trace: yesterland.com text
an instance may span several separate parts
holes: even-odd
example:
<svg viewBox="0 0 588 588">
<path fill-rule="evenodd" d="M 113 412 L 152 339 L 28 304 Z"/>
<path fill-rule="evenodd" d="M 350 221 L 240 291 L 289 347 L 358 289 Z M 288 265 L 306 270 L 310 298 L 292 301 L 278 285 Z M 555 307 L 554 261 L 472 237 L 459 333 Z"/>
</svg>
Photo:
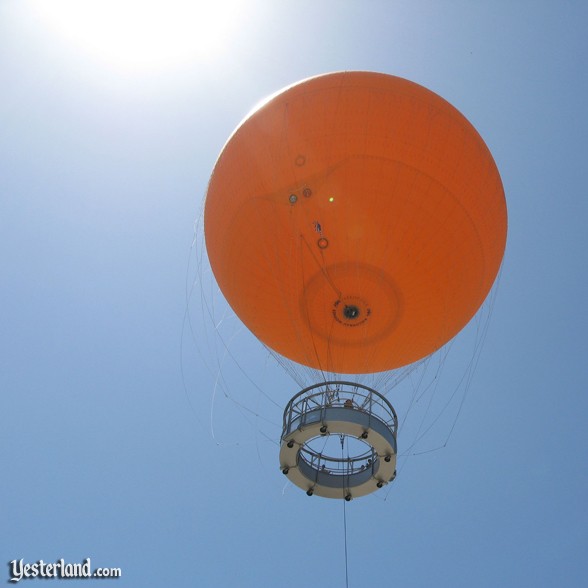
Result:
<svg viewBox="0 0 588 588">
<path fill-rule="evenodd" d="M 62 579 L 85 578 L 116 578 L 121 576 L 122 572 L 120 568 L 96 568 L 92 573 L 90 558 L 86 558 L 83 563 L 67 563 L 62 559 L 54 563 L 46 563 L 42 559 L 32 564 L 25 564 L 23 559 L 17 560 L 13 560 L 9 562 L 10 574 L 10 582 L 17 582 L 23 579 L 30 579 L 38 577 L 43 578 L 58 578 Z"/>
</svg>

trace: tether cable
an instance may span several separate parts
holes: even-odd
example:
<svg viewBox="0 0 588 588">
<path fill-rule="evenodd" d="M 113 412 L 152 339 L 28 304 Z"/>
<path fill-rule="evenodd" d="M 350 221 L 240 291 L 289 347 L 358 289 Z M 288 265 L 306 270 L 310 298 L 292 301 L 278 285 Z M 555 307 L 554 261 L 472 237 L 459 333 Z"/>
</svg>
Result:
<svg viewBox="0 0 588 588">
<path fill-rule="evenodd" d="M 348 575 L 348 559 L 347 536 L 346 511 L 346 503 L 347 501 L 344 497 L 343 501 L 343 511 L 344 533 L 344 542 L 345 564 L 345 584 L 346 588 L 350 587 L 349 586 Z M 342 457 L 344 460 L 344 435 L 340 435 L 341 444 L 342 450 Z"/>
</svg>

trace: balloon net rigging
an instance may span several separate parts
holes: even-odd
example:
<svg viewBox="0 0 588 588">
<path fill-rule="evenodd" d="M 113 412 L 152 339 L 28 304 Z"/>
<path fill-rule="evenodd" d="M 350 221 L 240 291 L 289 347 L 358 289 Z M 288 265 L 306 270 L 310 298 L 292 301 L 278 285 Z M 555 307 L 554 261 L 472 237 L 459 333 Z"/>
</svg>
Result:
<svg viewBox="0 0 588 588">
<path fill-rule="evenodd" d="M 201 425 L 220 447 L 255 446 L 256 453 L 269 482 L 282 488 L 284 480 L 274 475 L 276 448 L 280 446 L 284 408 L 290 398 L 300 390 L 317 383 L 350 379 L 348 374 L 323 371 L 290 361 L 261 343 L 245 327 L 225 300 L 216 283 L 205 253 L 201 215 L 196 223 L 186 276 L 186 302 L 181 355 L 183 379 L 187 397 Z M 413 364 L 393 370 L 371 374 L 353 374 L 353 382 L 375 389 L 392 402 L 398 415 L 398 474 L 416 456 L 446 447 L 456 427 L 471 386 L 490 322 L 499 283 L 498 278 L 486 301 L 461 334 L 434 353 Z M 320 439 L 311 445 L 308 459 L 334 454 L 333 446 L 340 442 L 335 436 L 331 439 Z M 346 438 L 343 454 L 361 455 L 355 442 Z M 384 495 L 373 495 L 385 499 L 393 488 L 392 484 Z"/>
</svg>

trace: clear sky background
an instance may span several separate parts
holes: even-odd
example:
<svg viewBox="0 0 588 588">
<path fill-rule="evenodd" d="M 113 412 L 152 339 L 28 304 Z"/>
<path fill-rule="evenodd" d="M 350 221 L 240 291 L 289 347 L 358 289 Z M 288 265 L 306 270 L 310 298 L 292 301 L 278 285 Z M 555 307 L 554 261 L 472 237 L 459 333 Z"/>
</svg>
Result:
<svg viewBox="0 0 588 588">
<path fill-rule="evenodd" d="M 123 578 L 110 581 L 119 587 L 174 586 L 345 586 L 342 502 L 310 497 L 288 484 L 278 469 L 277 446 L 280 416 L 231 360 L 221 364 L 224 387 L 215 389 L 215 360 L 224 360 L 199 309 L 199 284 L 208 275 L 194 266 L 201 252 L 191 246 L 212 165 L 234 127 L 263 97 L 305 77 L 337 70 L 374 70 L 405 77 L 432 89 L 456 106 L 476 127 L 492 151 L 504 182 L 509 214 L 508 246 L 484 349 L 458 421 L 444 449 L 405 457 L 392 489 L 347 504 L 349 585 L 425 587 L 585 587 L 588 542 L 587 251 L 588 5 L 580 0 L 261 1 L 188 10 L 185 3 L 144 3 L 133 16 L 124 3 L 100 2 L 102 12 L 79 0 L 77 9 L 63 1 L 0 0 L 0 461 L 0 560 L 79 562 L 91 556 L 92 566 L 121 567 Z M 232 352 L 251 379 L 282 407 L 298 389 L 262 348 L 227 314 Z M 457 411 L 453 403 L 450 418 L 417 445 L 418 453 L 443 445 Z M 450 398 L 456 382 L 450 369 L 438 381 L 439 398 Z M 195 280 L 197 293 L 189 302 L 193 337 L 185 325 L 186 285 Z M 246 419 L 233 400 L 255 403 L 256 417 Z M 471 348 L 456 346 L 456 370 L 466 365 Z"/>
</svg>

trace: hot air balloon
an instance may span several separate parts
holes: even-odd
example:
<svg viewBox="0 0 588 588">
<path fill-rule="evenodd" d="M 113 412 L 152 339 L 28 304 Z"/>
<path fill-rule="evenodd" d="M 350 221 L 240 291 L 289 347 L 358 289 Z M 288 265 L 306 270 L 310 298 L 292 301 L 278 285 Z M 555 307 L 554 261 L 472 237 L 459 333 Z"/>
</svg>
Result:
<svg viewBox="0 0 588 588">
<path fill-rule="evenodd" d="M 489 149 L 472 125 L 447 101 L 420 85 L 395 76 L 370 72 L 341 72 L 312 77 L 276 93 L 239 124 L 221 152 L 210 179 L 205 202 L 204 227 L 208 257 L 218 285 L 238 317 L 264 345 L 289 360 L 318 371 L 320 380 L 296 394 L 285 408 L 279 461 L 282 472 L 310 495 L 349 499 L 371 493 L 392 481 L 396 474 L 397 415 L 390 401 L 377 390 L 359 383 L 357 375 L 393 370 L 423 360 L 453 338 L 475 315 L 494 283 L 503 258 L 507 228 L 506 204 L 500 176 Z M 319 447 L 321 439 L 331 436 L 356 440 L 351 455 L 326 455 Z"/>
</svg>

